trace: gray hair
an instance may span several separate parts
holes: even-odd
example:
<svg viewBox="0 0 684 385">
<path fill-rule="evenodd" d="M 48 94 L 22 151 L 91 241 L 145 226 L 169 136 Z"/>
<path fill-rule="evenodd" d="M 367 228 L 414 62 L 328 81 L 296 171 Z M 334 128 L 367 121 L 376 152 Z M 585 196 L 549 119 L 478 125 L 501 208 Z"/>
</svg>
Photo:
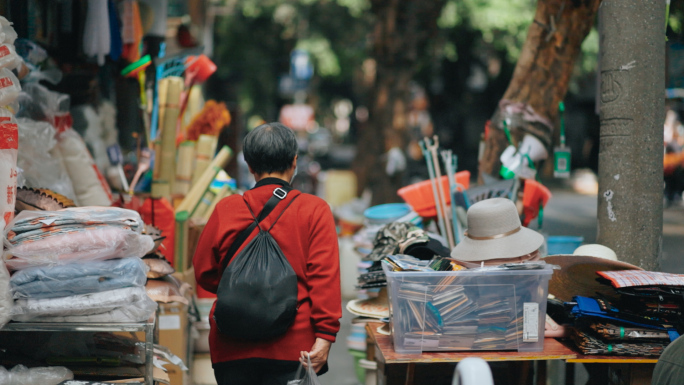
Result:
<svg viewBox="0 0 684 385">
<path fill-rule="evenodd" d="M 296 136 L 292 130 L 286 126 L 277 122 L 260 125 L 247 134 L 243 142 L 243 151 L 245 160 L 247 163 L 256 174 L 260 174 L 278 172 L 284 172 L 290 168 L 298 150 L 298 146 Z"/>
</svg>

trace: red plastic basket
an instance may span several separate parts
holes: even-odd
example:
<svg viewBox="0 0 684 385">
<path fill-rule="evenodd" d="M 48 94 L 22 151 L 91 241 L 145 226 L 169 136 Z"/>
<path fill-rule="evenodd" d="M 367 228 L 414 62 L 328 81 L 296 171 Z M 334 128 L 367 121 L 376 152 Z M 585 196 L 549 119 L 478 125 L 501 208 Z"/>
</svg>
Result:
<svg viewBox="0 0 684 385">
<path fill-rule="evenodd" d="M 426 180 L 421 182 L 404 187 L 397 191 L 398 195 L 416 211 L 420 216 L 428 218 L 437 216 L 436 207 L 430 180 Z M 455 173 L 456 183 L 462 185 L 464 189 L 468 189 L 470 180 L 470 172 L 466 170 Z M 440 178 L 447 205 L 451 203 L 451 196 L 447 175 Z"/>
<path fill-rule="evenodd" d="M 538 216 L 539 212 L 540 206 L 545 206 L 552 195 L 549 189 L 537 181 L 530 179 L 526 179 L 524 183 L 523 194 L 523 218 L 522 222 L 523 226 L 528 226 L 532 220 Z"/>
</svg>

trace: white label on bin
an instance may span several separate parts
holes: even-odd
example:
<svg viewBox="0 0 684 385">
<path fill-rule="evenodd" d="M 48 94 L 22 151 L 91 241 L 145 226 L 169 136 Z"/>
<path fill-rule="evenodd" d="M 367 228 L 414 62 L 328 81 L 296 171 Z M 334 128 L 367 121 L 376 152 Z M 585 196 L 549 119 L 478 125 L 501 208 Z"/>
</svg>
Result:
<svg viewBox="0 0 684 385">
<path fill-rule="evenodd" d="M 180 315 L 159 315 L 159 330 L 176 330 L 181 328 L 181 324 Z"/>
<path fill-rule="evenodd" d="M 524 303 L 523 326 L 523 342 L 537 342 L 539 338 L 538 334 L 539 322 L 539 304 L 535 302 L 536 303 L 528 303 Z"/>
</svg>

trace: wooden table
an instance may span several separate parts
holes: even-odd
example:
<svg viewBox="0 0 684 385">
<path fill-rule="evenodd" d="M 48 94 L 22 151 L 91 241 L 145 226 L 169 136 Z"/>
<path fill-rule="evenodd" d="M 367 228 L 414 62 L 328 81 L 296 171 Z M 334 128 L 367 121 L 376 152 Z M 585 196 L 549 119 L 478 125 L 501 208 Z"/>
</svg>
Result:
<svg viewBox="0 0 684 385">
<path fill-rule="evenodd" d="M 378 364 L 377 376 L 379 385 L 392 384 L 413 384 L 416 371 L 416 364 L 451 364 L 456 363 L 468 357 L 478 357 L 488 361 L 522 362 L 522 365 L 516 365 L 517 376 L 521 379 L 522 383 L 527 383 L 530 379 L 531 363 L 535 361 L 558 360 L 565 360 L 575 358 L 578 354 L 554 339 L 545 339 L 543 352 L 487 351 L 451 352 L 427 352 L 420 354 L 406 354 L 396 353 L 393 348 L 392 337 L 380 334 L 376 330 L 381 324 L 368 323 L 366 329 L 369 339 L 367 356 L 369 360 L 375 360 Z M 545 383 L 545 376 L 540 374 L 538 383 Z M 453 375 L 453 365 L 444 365 L 449 370 Z M 434 372 L 440 369 L 430 369 Z M 545 374 L 545 366 L 542 371 Z"/>
<path fill-rule="evenodd" d="M 575 351 L 568 345 L 552 338 L 545 338 L 543 352 L 487 351 L 449 352 L 426 352 L 419 354 L 403 354 L 394 352 L 392 337 L 378 333 L 377 328 L 383 324 L 369 323 L 366 327 L 368 339 L 367 359 L 378 363 L 377 377 L 377 385 L 413 384 L 416 376 L 416 365 L 431 364 L 443 364 L 430 366 L 430 373 L 453 375 L 453 364 L 469 357 L 478 357 L 490 362 L 515 362 L 509 375 L 517 377 L 522 385 L 532 383 L 532 363 L 536 364 L 537 384 L 546 384 L 546 360 L 562 360 L 569 364 L 566 370 L 566 385 L 574 385 L 574 364 L 578 363 L 589 364 L 589 369 L 598 367 L 605 375 L 605 380 L 601 384 L 648 385 L 657 359 L 650 357 L 607 356 L 583 355 Z M 420 383 L 431 383 L 421 379 Z"/>
</svg>

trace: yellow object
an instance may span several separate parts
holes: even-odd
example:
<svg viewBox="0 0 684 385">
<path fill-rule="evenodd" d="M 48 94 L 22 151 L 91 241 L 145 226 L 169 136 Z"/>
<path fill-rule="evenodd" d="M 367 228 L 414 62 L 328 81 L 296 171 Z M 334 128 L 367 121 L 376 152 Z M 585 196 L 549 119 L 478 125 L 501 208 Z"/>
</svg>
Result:
<svg viewBox="0 0 684 385">
<path fill-rule="evenodd" d="M 331 206 L 337 206 L 349 202 L 357 196 L 357 181 L 356 176 L 352 171 L 336 170 L 331 170 L 326 172 L 326 177 L 324 182 L 325 194 L 324 198 Z"/>
<path fill-rule="evenodd" d="M 209 218 L 215 209 L 216 205 L 224 198 L 230 195 L 231 195 L 230 189 L 229 189 L 228 185 L 224 185 L 221 190 L 217 193 L 208 209 L 206 211 L 204 215 L 204 219 L 208 221 Z"/>
<path fill-rule="evenodd" d="M 218 138 L 211 135 L 200 135 L 196 145 L 196 157 L 192 179 L 192 185 L 195 185 L 197 181 L 207 168 L 209 165 L 215 153 L 218 142 Z"/>
<path fill-rule="evenodd" d="M 156 144 L 156 159 L 153 177 L 153 184 L 157 183 L 161 185 L 168 184 L 168 188 L 164 187 L 162 191 L 164 195 L 157 196 L 153 195 L 153 197 L 164 197 L 171 201 L 171 192 L 175 190 L 173 186 L 175 181 L 176 169 L 176 130 L 180 108 L 180 99 L 184 84 L 183 78 L 177 77 L 170 77 L 161 80 L 159 88 L 160 90 L 159 106 L 162 125 L 159 132 Z M 162 91 L 165 91 L 165 97 L 162 97 Z M 162 107 L 165 107 L 164 111 L 162 116 Z"/>
<path fill-rule="evenodd" d="M 173 194 L 185 196 L 189 192 L 191 185 L 194 167 L 195 157 L 195 142 L 189 141 L 184 141 L 179 145 L 178 152 L 178 157 L 176 167 L 175 181 Z"/>
</svg>

